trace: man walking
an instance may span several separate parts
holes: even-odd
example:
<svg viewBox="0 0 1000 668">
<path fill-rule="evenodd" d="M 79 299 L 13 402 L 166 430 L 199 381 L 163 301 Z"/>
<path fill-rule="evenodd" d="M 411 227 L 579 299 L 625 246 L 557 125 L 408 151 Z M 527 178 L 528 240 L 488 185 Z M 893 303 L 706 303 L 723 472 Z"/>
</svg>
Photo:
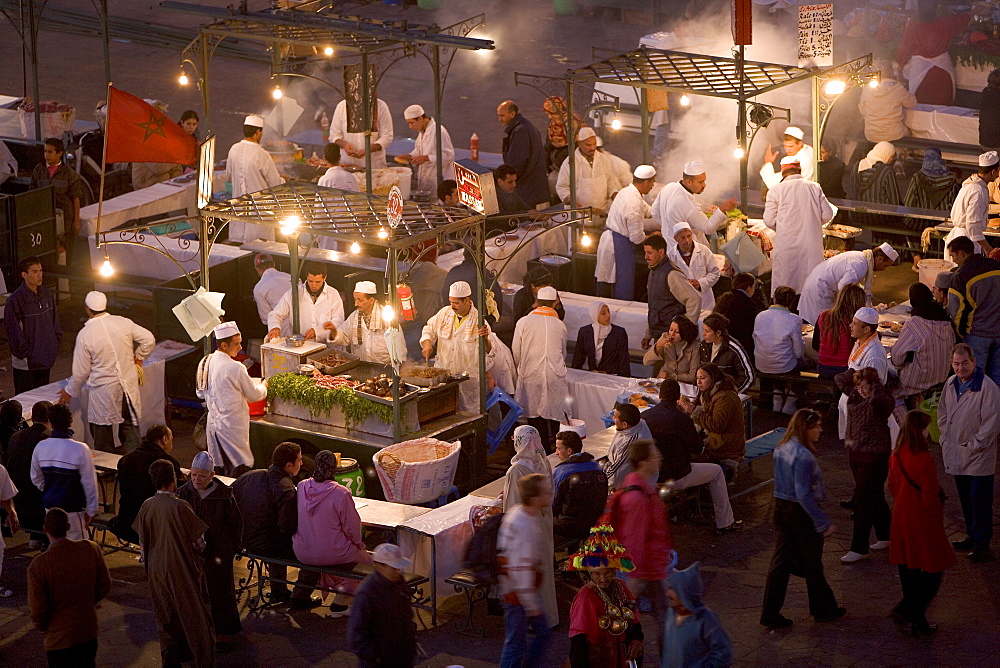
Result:
<svg viewBox="0 0 1000 668">
<path fill-rule="evenodd" d="M 358 657 L 360 668 L 378 668 L 392 666 L 412 666 L 417 653 L 417 646 L 409 592 L 403 581 L 404 573 L 412 567 L 412 561 L 403 557 L 399 547 L 392 544 L 384 543 L 377 546 L 372 555 L 374 572 L 366 577 L 354 594 L 354 601 L 351 612 L 348 633 L 351 649 Z"/>
<path fill-rule="evenodd" d="M 86 297 L 85 302 L 88 319 L 77 336 L 73 357 L 73 373 L 64 390 L 60 390 L 59 403 L 66 404 L 81 391 L 85 382 L 89 387 L 88 420 L 95 449 L 120 454 L 133 450 L 138 446 L 141 409 L 138 369 L 155 348 L 155 340 L 152 334 L 129 319 L 107 313 L 107 295 L 92 290 Z M 115 448 L 113 428 L 117 423 L 121 446 Z"/>
<path fill-rule="evenodd" d="M 938 423 L 945 471 L 954 476 L 968 534 L 966 538 L 952 543 L 957 550 L 966 551 L 972 563 L 991 559 L 990 544 L 993 532 L 993 490 L 997 456 L 997 438 L 1000 433 L 1000 389 L 977 365 L 972 349 L 964 342 L 953 347 L 951 361 L 955 375 L 946 382 L 938 408 Z"/>
<path fill-rule="evenodd" d="M 19 266 L 23 284 L 8 296 L 4 310 L 4 324 L 11 353 L 15 394 L 20 394 L 49 383 L 50 371 L 55 361 L 62 336 L 61 328 L 55 300 L 50 290 L 43 285 L 43 268 L 39 258 L 31 256 L 20 261 Z"/>
<path fill-rule="evenodd" d="M 948 244 L 953 259 L 960 266 L 951 276 L 950 288 L 948 292 L 948 311 L 955 324 L 958 334 L 973 349 L 977 366 L 996 384 L 1000 384 L 1000 263 L 977 252 L 973 240 L 968 237 L 957 237 Z"/>
<path fill-rule="evenodd" d="M 96 605 L 107 596 L 111 587 L 110 575 L 99 546 L 90 540 L 74 540 L 66 537 L 71 524 L 66 512 L 59 508 L 52 508 L 47 511 L 44 521 L 44 529 L 50 543 L 48 550 L 33 558 L 28 567 L 28 605 L 33 623 L 44 635 L 44 644 L 49 666 L 61 666 L 79 668 L 94 667 L 96 663 L 98 624 Z"/>
<path fill-rule="evenodd" d="M 515 169 L 517 177 L 517 194 L 531 207 L 549 203 L 550 195 L 547 175 L 545 150 L 538 129 L 519 112 L 518 106 L 512 101 L 506 100 L 499 105 L 497 111 L 499 121 L 504 127 L 504 136 L 502 149 L 503 161 Z"/>
</svg>

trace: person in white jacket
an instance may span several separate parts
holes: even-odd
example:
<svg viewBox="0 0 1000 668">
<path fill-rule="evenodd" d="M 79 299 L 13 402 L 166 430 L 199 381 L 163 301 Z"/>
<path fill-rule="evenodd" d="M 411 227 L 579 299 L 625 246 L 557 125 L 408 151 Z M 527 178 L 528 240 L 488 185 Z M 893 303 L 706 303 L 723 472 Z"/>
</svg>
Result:
<svg viewBox="0 0 1000 668">
<path fill-rule="evenodd" d="M 864 86 L 861 93 L 858 108 L 864 122 L 864 135 L 869 142 L 894 141 L 909 135 L 909 130 L 905 122 L 906 108 L 914 107 L 917 103 L 915 96 L 908 91 L 906 87 L 892 77 L 892 62 L 882 61 L 876 64 L 882 73 L 881 83 L 877 87 Z"/>
<path fill-rule="evenodd" d="M 685 222 L 691 227 L 696 242 L 709 246 L 708 236 L 714 234 L 726 221 L 725 212 L 736 208 L 736 200 L 730 199 L 716 206 L 702 204 L 695 196 L 704 193 L 707 183 L 707 174 L 701 161 L 691 161 L 684 164 L 682 179 L 678 182 L 669 183 L 661 189 L 653 203 L 652 218 L 659 224 L 661 232 L 668 245 L 668 250 L 674 247 L 674 226 L 680 222 Z"/>
<path fill-rule="evenodd" d="M 330 166 L 317 182 L 319 186 L 355 192 L 359 191 L 359 184 L 354 175 L 344 169 L 341 165 L 341 147 L 336 144 L 329 143 L 324 146 L 324 158 Z"/>
<path fill-rule="evenodd" d="M 299 332 L 307 339 L 313 339 L 320 342 L 327 342 L 334 331 L 345 321 L 345 315 L 342 297 L 336 289 L 326 283 L 327 269 L 323 263 L 310 261 L 305 264 L 306 282 L 298 287 L 299 309 Z M 292 303 L 292 290 L 289 289 L 268 316 L 268 333 L 266 337 L 268 341 L 279 336 L 288 336 L 294 333 L 291 319 Z"/>
<path fill-rule="evenodd" d="M 600 237 L 596 255 L 596 278 L 598 285 L 598 296 L 632 301 L 634 294 L 635 272 L 635 251 L 646 235 L 647 220 L 651 229 L 655 229 L 651 216 L 651 208 L 644 198 L 652 189 L 655 183 L 655 169 L 648 165 L 641 165 L 633 172 L 633 182 L 617 194 L 609 210 L 605 229 Z"/>
<path fill-rule="evenodd" d="M 338 145 L 346 155 L 342 155 L 341 164 L 365 167 L 365 134 L 361 132 L 348 132 L 347 113 L 347 102 L 343 99 L 337 106 L 331 119 L 329 141 Z M 376 117 L 373 121 L 370 149 L 372 169 L 386 168 L 386 150 L 392 142 L 394 137 L 392 117 L 388 105 L 379 97 L 376 101 Z M 363 119 L 357 119 L 357 124 L 361 126 Z"/>
<path fill-rule="evenodd" d="M 249 432 L 249 412 L 246 403 L 260 401 L 267 397 L 267 381 L 250 378 L 245 365 L 232 359 L 241 351 L 242 337 L 235 322 L 225 322 L 213 328 L 218 350 L 202 359 L 197 371 L 196 395 L 205 401 L 208 412 L 206 431 L 208 451 L 216 465 L 216 473 L 236 477 L 253 468 L 254 457 L 250 447 Z"/>
<path fill-rule="evenodd" d="M 576 205 L 580 207 L 591 207 L 603 214 L 608 211 L 611 201 L 620 188 L 611 163 L 607 156 L 597 151 L 597 136 L 592 128 L 585 126 L 579 130 L 577 137 L 577 146 L 575 155 Z M 556 183 L 556 194 L 565 205 L 570 205 L 570 163 L 568 157 L 560 167 Z"/>
<path fill-rule="evenodd" d="M 614 190 L 618 191 L 628 186 L 632 181 L 632 174 L 633 170 L 630 164 L 625 160 L 605 149 L 603 140 L 599 135 L 597 138 L 597 151 L 605 157 L 610 163 L 615 179 L 615 186 Z"/>
<path fill-rule="evenodd" d="M 945 238 L 945 260 L 955 261 L 946 246 L 957 236 L 968 236 L 976 245 L 976 251 L 988 256 L 992 249 L 984 234 L 988 221 L 989 195 L 988 184 L 995 182 L 1000 174 L 1000 157 L 996 151 L 990 151 L 980 155 L 978 160 L 979 166 L 978 172 L 972 175 L 964 181 L 951 210 L 950 218 L 954 226 Z"/>
<path fill-rule="evenodd" d="M 782 146 L 786 155 L 798 157 L 800 162 L 802 178 L 811 181 L 815 181 L 815 153 L 813 147 L 804 143 L 804 131 L 796 126 L 790 126 L 785 129 L 782 139 Z M 780 154 L 772 149 L 773 145 L 769 144 L 764 156 L 764 163 L 760 170 L 760 176 L 766 187 L 770 190 L 782 180 L 781 172 L 775 172 L 774 165 Z"/>
<path fill-rule="evenodd" d="M 781 160 L 782 181 L 769 190 L 762 219 L 767 227 L 775 230 L 774 248 L 771 255 L 772 263 L 771 292 L 782 286 L 791 287 L 797 293 L 801 293 L 806 280 L 812 270 L 823 261 L 823 225 L 831 221 L 835 213 L 819 184 L 803 178 L 798 156 L 787 156 Z"/>
<path fill-rule="evenodd" d="M 819 316 L 822 312 L 832 307 L 837 294 L 845 286 L 857 283 L 862 285 L 865 291 L 867 303 L 871 303 L 872 284 L 875 273 L 892 266 L 898 258 L 898 254 L 888 243 L 884 243 L 877 248 L 863 251 L 846 251 L 823 261 L 810 272 L 802 289 L 798 307 L 799 313 L 803 319 L 812 324 L 817 326 Z"/>
<path fill-rule="evenodd" d="M 79 395 L 85 382 L 89 387 L 88 412 L 89 429 L 97 450 L 122 453 L 136 449 L 139 444 L 139 427 L 142 409 L 140 396 L 138 368 L 155 348 L 155 339 L 151 333 L 125 317 L 107 314 L 107 295 L 97 291 L 92 291 L 84 298 L 88 319 L 77 336 L 73 356 L 73 369 L 71 378 L 59 395 L 59 403 L 66 404 L 74 397 Z M 120 447 L 116 449 L 114 442 L 114 425 L 119 425 Z"/>
<path fill-rule="evenodd" d="M 414 104 L 404 109 L 404 118 L 409 128 L 418 132 L 412 153 L 406 156 L 411 164 L 416 166 L 418 189 L 433 193 L 436 192 L 438 182 L 437 167 L 437 151 L 436 147 L 438 127 L 435 119 L 426 115 L 422 106 Z M 441 138 L 442 180 L 455 180 L 455 169 L 454 165 L 455 151 L 447 128 L 440 126 Z"/>
<path fill-rule="evenodd" d="M 281 299 L 290 290 L 291 280 L 289 274 L 278 270 L 275 266 L 272 256 L 265 254 L 258 254 L 255 258 L 255 268 L 260 278 L 253 288 L 254 299 L 258 310 L 258 314 L 262 324 L 267 325 L 268 316 L 277 305 Z"/>
<path fill-rule="evenodd" d="M 388 329 L 390 324 L 384 321 L 382 312 L 383 306 L 376 298 L 377 290 L 375 283 L 370 281 L 360 281 L 355 285 L 353 297 L 356 308 L 341 325 L 335 325 L 330 332 L 330 341 L 336 345 L 350 346 L 350 352 L 365 362 L 371 362 L 386 365 L 391 364 L 391 359 L 386 338 L 391 330 L 396 338 L 396 349 L 405 353 L 406 348 L 402 333 L 398 327 L 393 330 Z"/>
<path fill-rule="evenodd" d="M 701 296 L 701 311 L 714 311 L 716 302 L 713 290 L 713 286 L 719 281 L 721 274 L 719 267 L 714 255 L 708 247 L 695 241 L 691 227 L 685 222 L 678 222 L 674 227 L 675 246 L 668 250 L 668 258 L 685 276 L 690 284 Z"/>
<path fill-rule="evenodd" d="M 233 198 L 238 198 L 246 194 L 258 192 L 284 183 L 271 157 L 260 145 L 263 132 L 264 121 L 260 116 L 250 115 L 245 118 L 243 128 L 244 139 L 231 147 L 227 161 L 227 178 L 231 182 Z M 232 242 L 248 242 L 257 239 L 274 240 L 274 231 L 271 227 L 232 220 L 229 224 L 229 237 Z"/>
</svg>

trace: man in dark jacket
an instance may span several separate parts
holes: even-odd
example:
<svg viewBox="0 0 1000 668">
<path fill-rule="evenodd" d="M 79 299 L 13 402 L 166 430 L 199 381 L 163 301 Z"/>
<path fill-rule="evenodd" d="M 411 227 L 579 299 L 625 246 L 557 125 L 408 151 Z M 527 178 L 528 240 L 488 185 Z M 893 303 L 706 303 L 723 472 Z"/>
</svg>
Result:
<svg viewBox="0 0 1000 668">
<path fill-rule="evenodd" d="M 723 469 L 716 463 L 692 463 L 691 457 L 702 452 L 704 445 L 691 418 L 677 407 L 677 403 L 681 396 L 679 384 L 674 380 L 665 380 L 661 383 L 659 395 L 661 402 L 643 413 L 643 417 L 663 458 L 658 481 L 662 483 L 670 483 L 671 490 L 677 491 L 708 483 L 713 504 L 718 533 L 727 533 L 737 528 L 729 498 L 727 485 Z"/>
<path fill-rule="evenodd" d="M 732 290 L 722 295 L 718 300 L 715 311 L 727 317 L 730 323 L 729 332 L 730 336 L 739 342 L 752 360 L 754 353 L 753 329 L 757 314 L 767 308 L 759 299 L 755 298 L 756 288 L 756 278 L 747 272 L 735 275 L 732 281 Z"/>
<path fill-rule="evenodd" d="M 976 252 L 974 242 L 968 237 L 960 236 L 949 242 L 948 249 L 954 261 L 959 265 L 952 278 L 950 285 L 948 311 L 954 322 L 959 335 L 974 351 L 976 363 L 994 383 L 1000 385 L 1000 263 Z"/>
<path fill-rule="evenodd" d="M 517 172 L 517 192 L 528 206 L 533 207 L 541 203 L 548 203 L 551 198 L 546 169 L 546 154 L 539 132 L 519 111 L 514 101 L 506 100 L 499 105 L 497 111 L 499 120 L 504 127 L 505 136 L 503 142 L 502 152 L 505 164 L 512 166 Z"/>
<path fill-rule="evenodd" d="M 359 668 L 394 667 L 412 666 L 416 655 L 416 640 L 408 589 L 403 582 L 403 573 L 412 566 L 412 561 L 403 557 L 398 547 L 391 544 L 378 545 L 372 555 L 374 572 L 365 578 L 355 593 L 349 625 L 349 638 L 351 649 L 357 656 Z"/>
<path fill-rule="evenodd" d="M 242 519 L 232 489 L 214 476 L 215 465 L 209 453 L 200 451 L 191 463 L 191 481 L 178 489 L 178 496 L 189 503 L 197 516 L 209 526 L 204 536 L 206 546 L 203 552 L 210 604 L 217 642 L 232 642 L 242 629 L 234 585 L 233 559 L 241 550 Z"/>
<path fill-rule="evenodd" d="M 172 462 L 176 480 L 181 483 L 186 480 L 179 463 L 171 454 L 173 446 L 172 431 L 164 425 L 153 425 L 148 430 L 139 446 L 133 451 L 121 457 L 118 463 L 118 477 L 120 493 L 118 516 L 108 525 L 112 532 L 122 540 L 138 544 L 139 538 L 132 526 L 144 502 L 157 493 L 148 470 L 154 461 L 162 459 Z"/>
<path fill-rule="evenodd" d="M 38 257 L 32 256 L 20 261 L 19 266 L 23 284 L 10 294 L 5 304 L 3 324 L 7 334 L 12 361 L 15 394 L 20 394 L 49 383 L 50 371 L 55 361 L 62 336 L 61 328 L 55 300 L 50 290 L 42 284 L 43 272 L 41 261 Z"/>
<path fill-rule="evenodd" d="M 591 528 L 602 514 L 607 501 L 608 485 L 607 476 L 591 454 L 582 451 L 583 445 L 578 433 L 565 431 L 557 433 L 555 452 L 561 461 L 553 471 L 554 494 L 553 511 L 554 520 L 553 527 L 558 542 L 571 538 L 583 539 L 588 536 Z"/>
<path fill-rule="evenodd" d="M 524 286 L 515 293 L 513 301 L 513 313 L 512 318 L 515 323 L 534 309 L 538 290 L 543 287 L 549 286 L 556 287 L 551 274 L 547 269 L 537 267 L 526 273 Z M 565 309 L 558 297 L 556 303 L 553 307 L 560 320 L 565 320 Z"/>
<path fill-rule="evenodd" d="M 231 487 L 243 520 L 242 545 L 248 553 L 261 556 L 296 561 L 291 539 L 297 530 L 297 506 L 296 489 L 293 477 L 298 474 L 303 462 L 300 445 L 283 441 L 272 451 L 272 463 L 268 469 L 257 469 L 241 475 Z M 270 603 L 289 603 L 292 608 L 301 609 L 316 607 L 322 603 L 320 599 L 311 597 L 312 588 L 296 586 L 290 594 L 286 584 L 271 583 Z M 287 567 L 273 564 L 269 569 L 270 577 L 280 580 L 287 580 Z"/>
<path fill-rule="evenodd" d="M 18 515 L 21 527 L 28 531 L 42 531 L 45 515 L 45 510 L 42 500 L 42 493 L 31 481 L 31 459 L 36 446 L 49 436 L 48 411 L 52 404 L 47 401 L 35 402 L 32 408 L 32 425 L 13 434 L 8 444 L 6 455 L 8 472 L 19 493 L 14 498 L 15 509 Z M 38 547 L 40 543 L 46 543 L 46 539 L 32 538 L 33 547 Z"/>
</svg>

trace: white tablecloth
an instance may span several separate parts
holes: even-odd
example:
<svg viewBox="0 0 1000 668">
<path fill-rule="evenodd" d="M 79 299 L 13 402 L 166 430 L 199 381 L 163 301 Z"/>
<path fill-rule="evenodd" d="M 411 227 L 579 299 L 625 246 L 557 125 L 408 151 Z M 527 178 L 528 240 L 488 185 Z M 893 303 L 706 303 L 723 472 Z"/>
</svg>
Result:
<svg viewBox="0 0 1000 668">
<path fill-rule="evenodd" d="M 932 139 L 943 142 L 979 145 L 979 124 L 978 111 L 963 107 L 920 104 L 906 111 L 905 122 L 915 137 Z"/>
<path fill-rule="evenodd" d="M 596 434 L 606 428 L 601 418 L 609 411 L 613 409 L 618 395 L 622 393 L 633 383 L 633 379 L 576 369 L 567 369 L 567 376 L 571 404 L 568 411 L 573 418 L 585 420 L 588 434 Z"/>
<path fill-rule="evenodd" d="M 195 215 L 196 195 L 195 182 L 184 185 L 176 185 L 169 183 L 159 183 L 144 189 L 124 194 L 103 202 L 101 220 L 101 229 L 105 231 L 121 225 L 132 219 L 164 213 L 180 209 L 186 209 L 188 215 Z M 80 212 L 81 224 L 80 234 L 93 235 L 97 232 L 97 219 L 98 203 L 81 208 Z"/>
<path fill-rule="evenodd" d="M 106 250 L 117 273 L 168 280 L 179 277 L 185 272 L 196 272 L 200 270 L 199 241 L 189 241 L 146 233 L 143 243 L 160 248 L 169 253 L 180 262 L 181 267 L 157 251 L 145 247 L 127 244 L 109 244 L 97 249 L 95 236 L 91 235 L 89 243 L 92 267 L 96 273 L 103 264 Z M 237 247 L 218 243 L 213 245 L 209 260 L 211 266 L 250 253 Z"/>
<path fill-rule="evenodd" d="M 521 227 L 515 236 L 509 237 L 502 236 L 491 238 L 486 241 L 487 268 L 494 272 L 498 272 L 500 281 L 515 283 L 522 283 L 527 270 L 528 261 L 546 254 L 554 254 L 569 255 L 569 230 L 563 227 L 550 232 L 538 227 L 529 231 Z M 504 266 L 507 261 L 513 254 L 511 261 Z"/>
</svg>

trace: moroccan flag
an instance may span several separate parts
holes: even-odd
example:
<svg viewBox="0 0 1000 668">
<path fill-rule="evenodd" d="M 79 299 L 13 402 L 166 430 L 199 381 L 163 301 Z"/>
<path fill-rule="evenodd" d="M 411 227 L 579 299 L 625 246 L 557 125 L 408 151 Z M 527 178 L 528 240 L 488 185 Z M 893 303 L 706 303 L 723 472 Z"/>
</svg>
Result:
<svg viewBox="0 0 1000 668">
<path fill-rule="evenodd" d="M 107 110 L 106 131 L 107 152 L 106 163 L 127 162 L 148 162 L 193 165 L 198 164 L 198 144 L 194 137 L 188 134 L 175 122 L 141 99 L 111 86 Z"/>
</svg>

